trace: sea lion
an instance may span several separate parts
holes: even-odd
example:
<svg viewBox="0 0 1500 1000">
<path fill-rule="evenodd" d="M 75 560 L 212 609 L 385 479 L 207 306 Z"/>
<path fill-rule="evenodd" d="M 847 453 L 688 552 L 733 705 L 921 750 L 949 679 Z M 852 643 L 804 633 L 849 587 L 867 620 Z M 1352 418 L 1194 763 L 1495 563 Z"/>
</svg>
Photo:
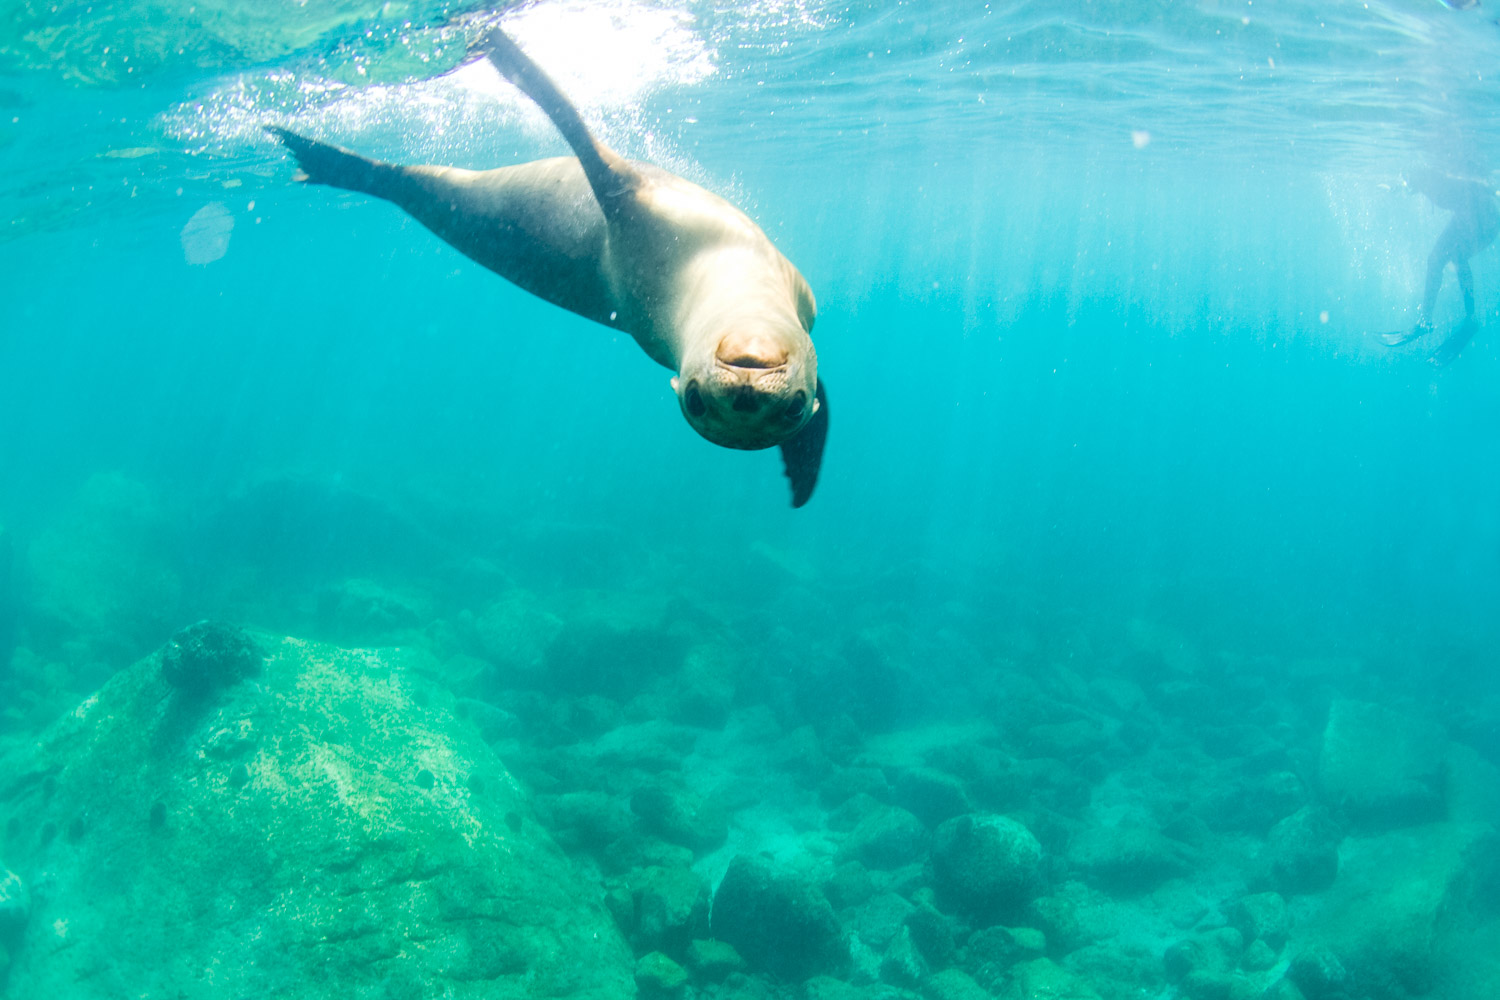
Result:
<svg viewBox="0 0 1500 1000">
<path fill-rule="evenodd" d="M 671 382 L 686 420 L 706 439 L 726 447 L 751 450 L 780 445 L 796 508 L 807 502 L 816 483 L 828 427 L 828 405 L 810 335 L 817 309 L 807 281 L 748 216 L 717 195 L 656 166 L 626 160 L 591 135 L 575 109 L 550 78 L 498 27 L 475 47 L 545 112 L 576 154 L 482 171 L 441 166 L 384 164 L 274 126 L 268 130 L 295 155 L 307 182 L 363 192 L 394 202 L 461 252 L 527 291 L 600 324 L 629 333 L 652 359 L 676 372 Z"/>
</svg>

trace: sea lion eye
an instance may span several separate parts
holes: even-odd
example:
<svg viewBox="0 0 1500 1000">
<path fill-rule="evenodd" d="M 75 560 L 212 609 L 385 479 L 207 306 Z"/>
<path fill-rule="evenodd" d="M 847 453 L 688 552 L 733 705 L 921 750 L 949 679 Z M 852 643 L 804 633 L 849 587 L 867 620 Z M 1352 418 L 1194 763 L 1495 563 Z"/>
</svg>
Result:
<svg viewBox="0 0 1500 1000">
<path fill-rule="evenodd" d="M 807 399 L 806 391 L 798 389 L 793 396 L 793 401 L 788 405 L 785 411 L 786 417 L 794 419 L 800 417 L 805 407 Z"/>
<path fill-rule="evenodd" d="M 691 385 L 686 394 L 686 407 L 689 414 L 695 417 L 701 417 L 706 413 L 707 408 L 699 390 L 696 385 Z"/>
</svg>

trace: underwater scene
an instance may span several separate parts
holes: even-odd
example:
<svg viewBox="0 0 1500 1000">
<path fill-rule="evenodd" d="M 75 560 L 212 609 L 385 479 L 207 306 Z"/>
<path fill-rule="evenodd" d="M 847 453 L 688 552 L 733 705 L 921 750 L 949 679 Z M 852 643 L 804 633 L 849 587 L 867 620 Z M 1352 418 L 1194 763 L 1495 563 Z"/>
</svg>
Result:
<svg viewBox="0 0 1500 1000">
<path fill-rule="evenodd" d="M 478 1000 L 1469 1000 L 1500 994 L 1500 11 L 1490 0 L 869 0 L 546 0 L 498 7 L 443 0 L 8 0 L 0 24 L 0 996 L 10 1000 Z"/>
</svg>

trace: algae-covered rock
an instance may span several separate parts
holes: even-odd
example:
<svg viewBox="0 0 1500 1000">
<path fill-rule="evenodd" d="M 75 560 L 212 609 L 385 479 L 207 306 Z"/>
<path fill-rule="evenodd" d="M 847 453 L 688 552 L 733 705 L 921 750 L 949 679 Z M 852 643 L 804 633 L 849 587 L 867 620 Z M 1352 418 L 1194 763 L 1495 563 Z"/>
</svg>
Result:
<svg viewBox="0 0 1500 1000">
<path fill-rule="evenodd" d="M 0 865 L 0 949 L 19 939 L 30 912 L 30 899 L 25 885 L 17 875 Z"/>
<path fill-rule="evenodd" d="M 1263 941 L 1273 949 L 1279 949 L 1286 941 L 1288 929 L 1288 916 L 1285 900 L 1278 893 L 1269 892 L 1248 895 L 1240 898 L 1229 913 L 1231 923 L 1241 932 L 1246 942 Z"/>
<path fill-rule="evenodd" d="M 1060 964 L 1097 990 L 1105 1000 L 1139 1000 L 1144 997 L 1170 996 L 1159 951 L 1160 939 L 1154 936 L 1135 937 L 1131 940 L 1116 939 L 1087 946 L 1068 953 Z"/>
<path fill-rule="evenodd" d="M 933 905 L 931 890 L 921 890 L 913 896 L 914 907 L 906 919 L 906 926 L 911 933 L 913 942 L 932 968 L 944 968 L 952 963 L 956 949 L 953 922 Z"/>
<path fill-rule="evenodd" d="M 347 643 L 395 643 L 430 619 L 431 613 L 420 595 L 401 591 L 371 579 L 357 577 L 340 580 L 323 588 L 317 594 L 317 624 L 319 637 Z"/>
<path fill-rule="evenodd" d="M 706 853 L 723 845 L 728 833 L 728 816 L 717 803 L 702 798 L 686 790 L 663 784 L 650 784 L 636 791 L 630 802 L 632 811 L 639 817 L 647 831 L 671 843 L 686 847 L 697 853 Z"/>
<path fill-rule="evenodd" d="M 1002 983 L 1008 970 L 1020 963 L 1043 957 L 1046 950 L 1046 935 L 1032 928 L 1010 928 L 999 925 L 974 932 L 967 941 L 964 953 L 966 969 L 977 982 L 993 987 Z"/>
<path fill-rule="evenodd" d="M 817 886 L 793 872 L 782 870 L 757 857 L 738 854 L 731 862 L 714 898 L 712 912 L 713 935 L 733 945 L 753 968 L 765 970 L 783 978 L 800 980 L 822 973 L 838 974 L 849 962 L 841 928 L 827 900 Z"/>
<path fill-rule="evenodd" d="M 872 897 L 854 911 L 851 920 L 849 915 L 845 916 L 845 926 L 852 925 L 855 932 L 862 941 L 871 948 L 878 951 L 885 949 L 903 928 L 907 918 L 914 910 L 913 905 L 897 893 L 883 892 Z"/>
<path fill-rule="evenodd" d="M 1007 987 L 997 994 L 1002 1000 L 1099 1000 L 1098 994 L 1082 979 L 1046 958 L 1040 958 L 1020 964 L 1013 970 Z"/>
<path fill-rule="evenodd" d="M 1283 893 L 1307 893 L 1319 891 L 1332 884 L 1338 873 L 1339 859 L 1338 847 L 1343 835 L 1338 826 L 1323 809 L 1305 808 L 1280 821 L 1270 830 L 1264 859 L 1267 877 L 1272 887 Z"/>
<path fill-rule="evenodd" d="M 1269 945 L 1265 939 L 1257 939 L 1246 948 L 1240 962 L 1241 968 L 1251 972 L 1258 972 L 1267 970 L 1273 967 L 1277 960 L 1277 952 Z"/>
<path fill-rule="evenodd" d="M 1084 875 L 1086 881 L 1110 890 L 1126 894 L 1146 892 L 1168 879 L 1185 876 L 1193 870 L 1192 852 L 1184 845 L 1148 827 L 1124 825 L 1111 827 L 1087 827 L 1071 840 L 1067 860 Z"/>
<path fill-rule="evenodd" d="M 644 998 L 667 998 L 676 996 L 682 993 L 689 980 L 688 973 L 668 956 L 659 952 L 651 952 L 642 957 L 636 964 L 635 981 Z"/>
<path fill-rule="evenodd" d="M 1018 913 L 1035 894 L 1038 885 L 1042 854 L 1039 842 L 1023 824 L 1007 817 L 990 814 L 969 814 L 946 821 L 936 830 L 932 851 L 933 871 L 940 894 L 963 910 L 987 917 L 1002 917 Z"/>
<path fill-rule="evenodd" d="M 992 994 L 961 970 L 949 968 L 930 976 L 923 984 L 922 993 L 926 1000 L 990 1000 Z"/>
<path fill-rule="evenodd" d="M 1443 817 L 1446 738 L 1440 727 L 1421 718 L 1373 704 L 1338 699 L 1331 705 L 1323 736 L 1319 762 L 1319 778 L 1325 796 L 1362 826 L 1381 829 L 1421 823 Z"/>
<path fill-rule="evenodd" d="M 1287 980 L 1294 984 L 1306 1000 L 1341 1000 L 1349 995 L 1350 976 L 1339 957 L 1329 949 L 1319 946 L 1305 949 L 1292 960 L 1287 971 Z"/>
<path fill-rule="evenodd" d="M 1401 829 L 1370 837 L 1351 837 L 1343 843 L 1338 881 L 1301 914 L 1290 948 L 1294 951 L 1293 978 L 1310 1000 L 1332 994 L 1333 986 L 1321 993 L 1319 983 L 1344 983 L 1352 995 L 1376 997 L 1438 993 L 1458 968 L 1473 964 L 1467 934 L 1495 917 L 1493 888 L 1500 876 L 1500 840 L 1490 826 L 1442 823 Z"/>
<path fill-rule="evenodd" d="M 633 915 L 632 940 L 638 950 L 654 950 L 681 957 L 691 941 L 707 933 L 710 898 L 709 885 L 704 877 L 686 867 L 667 868 L 651 867 L 632 872 L 625 882 L 631 894 Z"/>
<path fill-rule="evenodd" d="M 861 819 L 852 830 L 844 846 L 845 851 L 868 867 L 876 869 L 891 869 L 919 862 L 925 857 L 928 833 L 916 816 L 904 809 L 880 805 Z"/>
<path fill-rule="evenodd" d="M 539 811 L 544 813 L 550 830 L 559 843 L 570 849 L 599 851 L 631 831 L 632 821 L 625 803 L 602 792 L 592 791 L 580 791 L 545 797 L 539 804 Z"/>
<path fill-rule="evenodd" d="M 1035 899 L 1030 908 L 1036 926 L 1044 932 L 1050 945 L 1064 954 L 1095 942 L 1111 938 L 1118 934 L 1122 923 L 1128 920 L 1128 915 L 1122 915 L 1120 908 L 1110 897 L 1080 882 L 1065 882 L 1053 892 Z"/>
<path fill-rule="evenodd" d="M 161 675 L 166 682 L 187 697 L 205 697 L 259 672 L 263 656 L 255 641 L 242 629 L 219 622 L 201 621 L 174 634 L 161 652 Z"/>
<path fill-rule="evenodd" d="M 970 811 L 971 806 L 961 781 L 934 768 L 906 768 L 897 772 L 892 781 L 892 802 L 916 815 L 925 825 L 934 826 Z"/>
<path fill-rule="evenodd" d="M 1236 928 L 1222 927 L 1197 934 L 1174 944 L 1167 949 L 1163 957 L 1164 968 L 1170 980 L 1179 981 L 1194 973 L 1224 974 L 1238 967 L 1244 948 L 1243 936 Z"/>
<path fill-rule="evenodd" d="M 690 942 L 686 955 L 688 964 L 697 977 L 707 982 L 718 982 L 732 974 L 743 971 L 745 964 L 744 960 L 732 946 L 716 939 L 698 939 Z"/>
<path fill-rule="evenodd" d="M 210 705 L 174 698 L 154 656 L 121 673 L 27 749 L 0 764 L 0 824 L 5 858 L 20 874 L 46 873 L 46 892 L 35 897 L 28 932 L 14 952 L 9 988 L 14 996 L 89 998 L 159 996 L 195 1000 L 226 997 L 391 998 L 515 996 L 612 1000 L 633 994 L 633 958 L 598 899 L 532 818 L 522 792 L 472 728 L 443 711 L 415 703 L 402 656 L 287 641 L 262 640 L 267 657 L 255 683 L 228 687 Z"/>
<path fill-rule="evenodd" d="M 880 978 L 883 982 L 906 988 L 915 988 L 927 973 L 926 963 L 913 942 L 909 929 L 903 926 L 890 942 L 882 957 L 880 967 Z"/>
<path fill-rule="evenodd" d="M 859 985 L 826 975 L 810 977 L 803 984 L 797 994 L 787 994 L 791 996 L 798 996 L 798 1000 L 865 1000 L 869 993 L 866 982 Z"/>
</svg>

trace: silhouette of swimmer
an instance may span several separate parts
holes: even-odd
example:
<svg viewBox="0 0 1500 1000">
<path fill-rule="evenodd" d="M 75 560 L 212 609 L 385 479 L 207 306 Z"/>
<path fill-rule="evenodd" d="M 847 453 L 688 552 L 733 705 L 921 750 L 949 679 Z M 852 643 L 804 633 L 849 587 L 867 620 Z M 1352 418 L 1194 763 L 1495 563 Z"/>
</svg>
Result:
<svg viewBox="0 0 1500 1000">
<path fill-rule="evenodd" d="M 1422 193 L 1436 206 L 1454 213 L 1428 256 L 1424 295 L 1417 322 L 1409 333 L 1383 333 L 1382 340 L 1389 345 L 1398 345 L 1431 332 L 1433 311 L 1447 265 L 1453 263 L 1464 302 L 1465 319 L 1428 359 L 1438 366 L 1453 360 L 1477 331 L 1478 321 L 1475 315 L 1474 282 L 1469 260 L 1492 244 L 1500 234 L 1500 213 L 1490 186 L 1479 180 L 1423 169 L 1414 173 L 1407 181 L 1409 189 Z"/>
</svg>

